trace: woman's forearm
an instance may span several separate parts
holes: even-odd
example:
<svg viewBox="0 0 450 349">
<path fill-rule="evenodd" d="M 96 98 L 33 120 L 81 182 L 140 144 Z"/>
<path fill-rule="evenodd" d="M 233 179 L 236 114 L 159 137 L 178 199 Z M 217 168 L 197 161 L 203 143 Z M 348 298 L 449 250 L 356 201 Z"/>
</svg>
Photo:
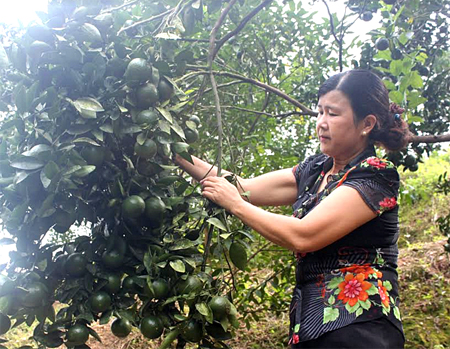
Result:
<svg viewBox="0 0 450 349">
<path fill-rule="evenodd" d="M 192 176 L 196 181 L 200 181 L 200 180 L 209 176 L 217 176 L 217 171 L 218 171 L 217 167 L 206 162 L 196 157 L 191 155 L 194 163 L 193 164 L 188 161 L 180 156 L 181 155 L 176 154 L 175 159 L 175 163 Z M 222 171 L 222 174 L 231 173 L 226 171 Z"/>
</svg>

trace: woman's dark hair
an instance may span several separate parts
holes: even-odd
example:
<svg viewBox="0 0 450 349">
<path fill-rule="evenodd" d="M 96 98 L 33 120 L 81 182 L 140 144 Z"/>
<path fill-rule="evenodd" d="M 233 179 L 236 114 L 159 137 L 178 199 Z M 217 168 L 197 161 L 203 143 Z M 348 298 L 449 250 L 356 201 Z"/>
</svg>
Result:
<svg viewBox="0 0 450 349">
<path fill-rule="evenodd" d="M 346 95 L 350 102 L 353 110 L 356 123 L 362 120 L 369 114 L 375 115 L 377 119 L 377 123 L 369 135 L 369 140 L 373 143 L 380 144 L 388 150 L 393 151 L 402 149 L 407 146 L 410 133 L 406 122 L 402 119 L 400 115 L 402 111 L 400 107 L 392 107 L 389 102 L 389 98 L 388 91 L 379 77 L 370 71 L 362 69 L 356 69 L 337 74 L 331 77 L 323 83 L 318 92 L 318 98 L 334 90 L 340 91 Z"/>
</svg>

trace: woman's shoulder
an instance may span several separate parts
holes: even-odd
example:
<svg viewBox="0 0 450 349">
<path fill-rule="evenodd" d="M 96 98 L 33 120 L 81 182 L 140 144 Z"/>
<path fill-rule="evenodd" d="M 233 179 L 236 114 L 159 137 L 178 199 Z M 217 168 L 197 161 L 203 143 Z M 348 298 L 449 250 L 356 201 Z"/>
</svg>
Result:
<svg viewBox="0 0 450 349">
<path fill-rule="evenodd" d="M 297 181 L 300 179 L 300 176 L 309 176 L 314 173 L 318 170 L 323 168 L 323 165 L 327 159 L 329 159 L 328 155 L 322 154 L 316 154 L 308 157 L 303 161 L 299 162 L 293 169 L 293 172 L 296 177 Z"/>
</svg>

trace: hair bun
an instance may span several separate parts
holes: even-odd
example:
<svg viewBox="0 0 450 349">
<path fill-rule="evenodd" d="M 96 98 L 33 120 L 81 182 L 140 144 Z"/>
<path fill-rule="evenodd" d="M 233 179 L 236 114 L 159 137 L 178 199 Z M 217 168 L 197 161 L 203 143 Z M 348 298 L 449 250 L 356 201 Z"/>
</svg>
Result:
<svg viewBox="0 0 450 349">
<path fill-rule="evenodd" d="M 389 110 L 391 114 L 399 114 L 399 115 L 404 113 L 405 111 L 405 109 L 396 104 L 397 103 L 391 102 L 389 106 Z"/>
</svg>

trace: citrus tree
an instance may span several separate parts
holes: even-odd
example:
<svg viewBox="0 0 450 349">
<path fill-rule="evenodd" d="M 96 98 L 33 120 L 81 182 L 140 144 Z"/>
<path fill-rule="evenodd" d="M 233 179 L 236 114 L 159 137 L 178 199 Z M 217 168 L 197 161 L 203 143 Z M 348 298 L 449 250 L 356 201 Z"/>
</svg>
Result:
<svg viewBox="0 0 450 349">
<path fill-rule="evenodd" d="M 173 81 L 189 57 L 189 51 L 178 52 L 165 41 L 160 41 L 150 33 L 163 31 L 160 26 L 184 25 L 175 21 L 184 14 L 186 27 L 196 22 L 185 11 L 196 11 L 191 2 L 168 9 L 161 4 L 146 6 L 135 5 L 122 11 L 99 2 L 51 1 L 47 13 L 40 13 L 42 22 L 13 32 L 5 46 L 9 63 L 2 85 L 1 168 L 1 218 L 3 227 L 12 236 L 1 242 L 16 244 L 5 274 L 1 276 L 0 321 L 1 334 L 22 323 L 35 326 L 33 337 L 40 347 L 57 347 L 63 344 L 70 348 L 87 348 L 86 343 L 90 336 L 100 339 L 90 325 L 97 321 L 104 324 L 115 318 L 111 325 L 111 332 L 118 337 L 127 337 L 133 326 L 138 327 L 144 337 L 155 339 L 165 335 L 160 348 L 168 347 L 177 337 L 179 343 L 203 341 L 205 345 L 230 338 L 230 328 L 237 325 L 236 309 L 227 295 L 228 286 L 219 275 L 232 266 L 223 261 L 229 258 L 241 267 L 246 261 L 242 245 L 234 241 L 243 240 L 227 226 L 223 210 L 208 204 L 176 170 L 171 158 L 176 153 L 190 161 L 189 144 L 197 142 L 200 119 L 181 113 L 188 99 Z M 87 227 L 88 234 L 75 234 L 73 239 L 49 239 L 57 235 L 66 236 L 73 226 Z M 136 28 L 134 21 L 143 17 L 164 19 L 152 25 Z M 209 262 L 211 242 L 218 231 L 227 235 L 214 244 L 216 261 Z M 56 301 L 63 306 L 55 312 Z"/>
</svg>

